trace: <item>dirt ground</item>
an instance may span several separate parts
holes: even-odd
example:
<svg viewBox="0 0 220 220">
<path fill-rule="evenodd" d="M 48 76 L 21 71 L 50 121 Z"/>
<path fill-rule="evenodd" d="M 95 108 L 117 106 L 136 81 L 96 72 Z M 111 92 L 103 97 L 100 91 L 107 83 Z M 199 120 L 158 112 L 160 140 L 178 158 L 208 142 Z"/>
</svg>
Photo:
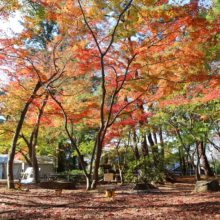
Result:
<svg viewBox="0 0 220 220">
<path fill-rule="evenodd" d="M 107 198 L 105 194 L 106 185 L 99 185 L 97 190 L 89 191 L 85 191 L 85 185 L 76 186 L 76 190 L 63 190 L 61 195 L 57 196 L 54 190 L 42 189 L 34 185 L 28 185 L 22 186 L 22 190 L 8 190 L 6 187 L 6 181 L 0 181 L 0 219 L 74 219 L 149 219 L 154 219 L 159 220 L 172 219 L 180 220 L 189 219 L 193 220 L 198 219 L 206 220 L 210 219 L 220 219 L 220 192 L 212 192 L 192 194 L 195 181 L 192 177 L 180 178 L 174 183 L 168 183 L 159 186 L 162 193 L 157 192 L 144 194 L 126 190 L 122 193 L 124 186 L 114 185 L 116 192 L 114 198 Z"/>
</svg>

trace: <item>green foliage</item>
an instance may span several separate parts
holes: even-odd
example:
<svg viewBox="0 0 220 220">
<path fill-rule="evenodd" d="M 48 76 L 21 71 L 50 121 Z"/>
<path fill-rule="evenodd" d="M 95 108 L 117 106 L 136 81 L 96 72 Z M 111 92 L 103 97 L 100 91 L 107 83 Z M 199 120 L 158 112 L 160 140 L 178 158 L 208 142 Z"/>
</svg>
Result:
<svg viewBox="0 0 220 220">
<path fill-rule="evenodd" d="M 25 39 L 25 43 L 29 48 L 38 49 L 43 49 L 45 50 L 48 43 L 51 42 L 58 33 L 58 24 L 52 21 L 48 21 L 44 20 L 46 21 L 40 21 L 39 24 L 39 29 L 38 31 L 32 30 L 32 34 L 30 39 Z M 25 24 L 23 22 L 19 22 L 23 25 Z"/>
<path fill-rule="evenodd" d="M 214 174 L 215 173 L 217 175 L 219 175 L 220 173 L 220 161 L 215 159 L 210 162 L 211 166 L 211 168 Z"/>
<path fill-rule="evenodd" d="M 75 140 L 79 150 L 81 154 L 82 155 L 87 156 L 91 156 L 93 149 L 95 141 L 95 133 L 96 129 L 83 124 L 79 124 L 79 126 L 73 130 L 73 136 Z M 77 152 L 75 151 L 73 151 L 71 155 L 72 156 L 77 156 Z"/>
<path fill-rule="evenodd" d="M 73 170 L 69 171 L 65 171 L 60 173 L 61 174 L 84 174 L 83 170 Z"/>
<path fill-rule="evenodd" d="M 23 0 L 22 2 L 21 0 L 22 8 L 22 13 L 23 13 L 30 17 L 31 18 L 41 21 L 43 21 L 45 18 L 45 12 L 44 7 L 40 4 L 36 2 L 34 2 L 30 0 Z"/>
<path fill-rule="evenodd" d="M 84 155 L 91 155 L 92 153 L 95 141 L 93 140 L 89 140 L 88 136 L 84 141 L 80 143 L 79 148 L 81 154 Z M 77 156 L 77 152 L 75 151 L 74 151 L 71 156 Z"/>
<path fill-rule="evenodd" d="M 218 19 L 220 14 L 220 1 L 218 0 L 216 0 L 212 2 L 212 7 L 210 7 L 209 12 L 206 17 L 209 21 L 213 21 Z"/>
</svg>

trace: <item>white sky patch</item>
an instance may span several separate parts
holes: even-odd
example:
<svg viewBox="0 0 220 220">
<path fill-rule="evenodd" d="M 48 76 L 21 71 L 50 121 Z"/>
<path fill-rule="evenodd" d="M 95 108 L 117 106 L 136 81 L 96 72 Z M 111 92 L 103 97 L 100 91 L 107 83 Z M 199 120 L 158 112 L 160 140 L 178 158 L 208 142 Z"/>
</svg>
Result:
<svg viewBox="0 0 220 220">
<path fill-rule="evenodd" d="M 1 89 L 1 84 L 3 84 L 7 83 L 7 78 L 6 74 L 5 74 L 1 72 L 0 73 L 0 87 Z"/>
<path fill-rule="evenodd" d="M 23 26 L 19 23 L 19 20 L 22 20 L 21 15 L 19 12 L 16 12 L 14 17 L 11 17 L 7 20 L 9 21 L 1 20 L 0 21 L 0 29 L 4 31 L 7 36 L 9 37 L 11 36 L 11 32 L 10 29 L 15 33 L 19 33 L 23 30 Z M 6 84 L 8 82 L 7 75 L 2 71 L 0 71 L 0 87 L 1 89 L 1 85 Z"/>
<path fill-rule="evenodd" d="M 4 32 L 5 30 L 7 34 L 8 31 L 6 30 L 11 29 L 16 33 L 20 33 L 22 31 L 23 27 L 19 22 L 19 20 L 22 20 L 21 16 L 19 12 L 16 12 L 14 17 L 9 18 L 9 20 L 8 21 L 0 20 L 0 29 L 4 30 Z"/>
<path fill-rule="evenodd" d="M 5 119 L 5 117 L 1 116 L 0 115 L 0 119 L 6 120 Z"/>
</svg>

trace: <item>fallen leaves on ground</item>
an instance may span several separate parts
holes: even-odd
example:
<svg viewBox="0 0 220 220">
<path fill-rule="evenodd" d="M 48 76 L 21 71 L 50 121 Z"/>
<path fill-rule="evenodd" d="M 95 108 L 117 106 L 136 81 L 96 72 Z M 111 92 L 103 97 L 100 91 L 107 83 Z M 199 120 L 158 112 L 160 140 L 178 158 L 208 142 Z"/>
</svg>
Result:
<svg viewBox="0 0 220 220">
<path fill-rule="evenodd" d="M 89 191 L 84 190 L 85 186 L 83 184 L 79 189 L 73 190 L 63 190 L 61 196 L 57 196 L 53 190 L 42 189 L 36 186 L 32 185 L 27 186 L 30 191 L 6 190 L 6 184 L 0 184 L 0 191 L 1 195 L 0 202 L 0 219 L 84 219 L 153 219 L 157 220 L 162 219 L 207 219 L 220 219 L 220 192 L 211 192 L 195 194 L 191 194 L 192 190 L 186 189 L 186 190 L 175 188 L 176 189 L 171 189 L 165 185 L 161 189 L 162 193 L 136 194 L 136 191 L 132 193 L 128 190 L 122 194 L 123 186 L 116 186 L 116 193 L 114 198 L 105 198 L 105 185 L 98 186 L 99 190 Z"/>
</svg>

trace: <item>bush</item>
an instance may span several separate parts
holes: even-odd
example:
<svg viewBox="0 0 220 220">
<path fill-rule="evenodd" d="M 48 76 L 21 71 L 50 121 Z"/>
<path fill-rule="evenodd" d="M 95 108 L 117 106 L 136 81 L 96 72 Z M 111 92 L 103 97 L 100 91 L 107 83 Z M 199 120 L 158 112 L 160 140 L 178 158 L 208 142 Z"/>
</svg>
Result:
<svg viewBox="0 0 220 220">
<path fill-rule="evenodd" d="M 83 170 L 72 170 L 70 171 L 66 171 L 60 173 L 62 174 L 84 174 Z"/>
</svg>

